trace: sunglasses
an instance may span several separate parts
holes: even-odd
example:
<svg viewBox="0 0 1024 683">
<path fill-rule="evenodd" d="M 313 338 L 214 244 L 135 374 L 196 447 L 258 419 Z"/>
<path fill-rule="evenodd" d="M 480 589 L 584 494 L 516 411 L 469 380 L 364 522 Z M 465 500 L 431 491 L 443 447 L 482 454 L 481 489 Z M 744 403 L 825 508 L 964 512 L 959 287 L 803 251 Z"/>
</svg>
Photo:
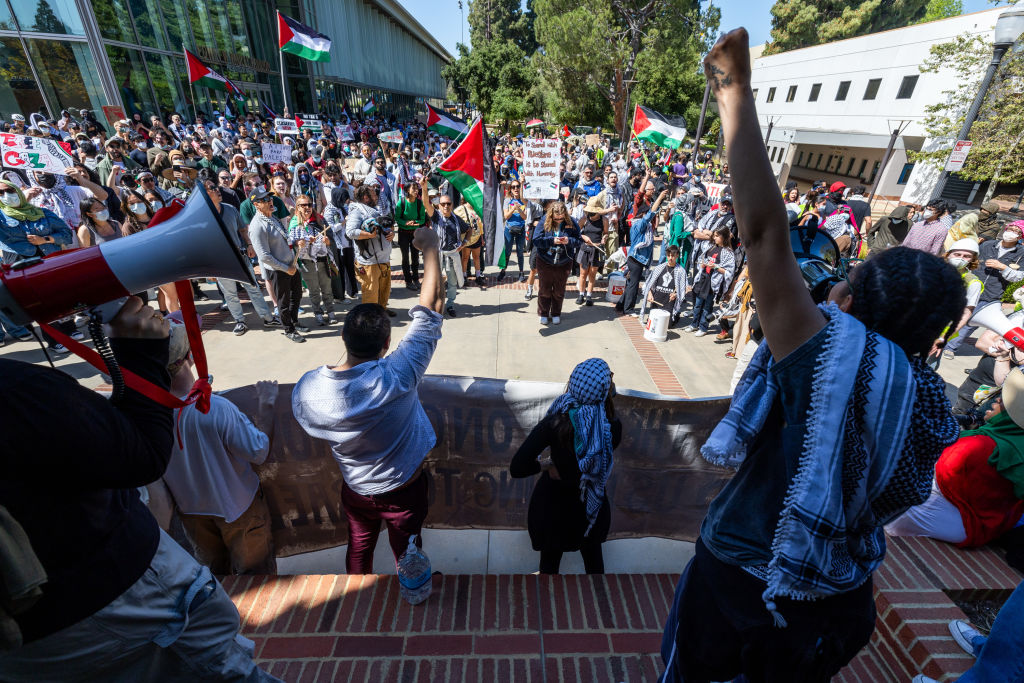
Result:
<svg viewBox="0 0 1024 683">
<path fill-rule="evenodd" d="M 448 206 L 448 207 L 452 206 L 452 203 L 450 202 L 440 202 L 439 205 L 443 207 Z"/>
<path fill-rule="evenodd" d="M 299 208 L 311 208 L 313 204 L 307 203 L 301 203 L 296 205 Z"/>
</svg>

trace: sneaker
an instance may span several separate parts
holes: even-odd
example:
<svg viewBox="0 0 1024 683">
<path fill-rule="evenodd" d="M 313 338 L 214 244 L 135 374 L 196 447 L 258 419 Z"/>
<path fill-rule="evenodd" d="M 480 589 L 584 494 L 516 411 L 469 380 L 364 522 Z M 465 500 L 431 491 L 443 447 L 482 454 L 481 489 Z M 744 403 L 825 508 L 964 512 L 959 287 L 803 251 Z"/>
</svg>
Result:
<svg viewBox="0 0 1024 683">
<path fill-rule="evenodd" d="M 76 341 L 80 341 L 84 339 L 84 333 L 79 330 L 75 330 L 75 331 L 71 333 L 70 338 Z"/>
<path fill-rule="evenodd" d="M 307 340 L 296 331 L 291 332 L 282 332 L 286 337 L 292 341 L 298 343 L 303 343 Z"/>
<path fill-rule="evenodd" d="M 532 299 L 533 295 L 533 287 L 529 285 L 528 285 L 526 289 L 525 299 L 529 301 L 530 300 Z"/>
<path fill-rule="evenodd" d="M 226 302 L 220 305 L 219 310 L 224 311 L 228 310 L 228 306 Z"/>
<path fill-rule="evenodd" d="M 300 324 L 296 324 L 295 326 L 295 330 L 299 332 L 304 334 L 309 332 L 310 328 L 306 326 Z"/>
<path fill-rule="evenodd" d="M 551 320 L 552 324 L 557 325 L 561 324 L 561 318 L 558 316 L 554 316 Z"/>
<path fill-rule="evenodd" d="M 585 298 L 584 294 L 581 292 L 577 297 L 575 302 L 577 306 L 583 305 Z"/>
<path fill-rule="evenodd" d="M 585 301 L 585 305 L 588 306 L 592 306 L 594 305 L 594 301 L 592 297 L 593 296 L 587 296 Z"/>
<path fill-rule="evenodd" d="M 952 360 L 955 356 L 955 352 L 950 350 L 946 350 L 942 352 L 942 357 L 947 360 Z"/>
<path fill-rule="evenodd" d="M 497 282 L 503 282 L 506 276 L 506 271 L 505 269 L 501 269 L 497 277 Z"/>
<path fill-rule="evenodd" d="M 279 317 L 275 316 L 269 319 L 263 320 L 264 327 L 281 327 L 282 324 Z"/>
<path fill-rule="evenodd" d="M 692 325 L 689 325 L 685 327 L 680 331 L 690 333 L 695 331 L 696 327 Z"/>
<path fill-rule="evenodd" d="M 725 353 L 725 357 L 729 359 L 735 359 L 737 358 L 735 353 L 734 352 L 730 350 Z"/>
<path fill-rule="evenodd" d="M 50 348 L 50 350 L 59 355 L 62 355 L 70 353 L 70 350 L 65 347 L 63 344 L 58 344 Z"/>
<path fill-rule="evenodd" d="M 325 316 L 325 321 L 327 325 L 329 325 L 333 324 L 338 321 L 337 320 L 334 315 L 334 314 L 329 312 Z"/>
<path fill-rule="evenodd" d="M 74 323 L 76 327 L 83 326 L 89 322 L 89 317 L 85 315 L 81 314 L 76 314 L 74 317 Z"/>
<path fill-rule="evenodd" d="M 486 285 L 486 281 L 483 275 L 477 275 L 476 279 L 476 283 L 479 288 L 485 289 Z"/>
<path fill-rule="evenodd" d="M 245 334 L 248 330 L 247 326 L 244 322 L 240 321 L 235 324 L 233 329 L 233 333 L 237 336 L 241 336 Z"/>
<path fill-rule="evenodd" d="M 451 318 L 457 317 L 457 314 L 455 309 L 454 306 L 448 306 L 446 309 L 446 314 Z"/>
<path fill-rule="evenodd" d="M 550 324 L 550 318 L 541 315 L 540 320 L 540 324 L 542 325 L 546 325 Z"/>
<path fill-rule="evenodd" d="M 320 313 L 315 314 L 315 319 L 318 326 L 325 326 L 327 323 L 324 315 Z"/>
<path fill-rule="evenodd" d="M 518 282 L 522 283 L 527 281 L 527 276 L 524 272 L 520 272 Z"/>
<path fill-rule="evenodd" d="M 702 337 L 707 335 L 708 334 L 706 331 L 698 329 L 694 334 L 695 337 Z"/>
<path fill-rule="evenodd" d="M 386 312 L 389 317 L 396 317 L 398 313 L 394 310 L 389 308 L 386 308 Z"/>
<path fill-rule="evenodd" d="M 200 293 L 196 300 L 201 301 L 210 301 L 210 297 L 204 293 Z"/>
<path fill-rule="evenodd" d="M 974 628 L 967 622 L 963 620 L 951 620 L 948 625 L 951 635 L 958 645 L 969 655 L 975 656 L 975 652 L 974 641 L 978 638 L 983 638 L 982 634 Z"/>
<path fill-rule="evenodd" d="M 34 336 L 31 332 L 27 331 L 23 334 L 19 335 L 13 335 L 20 341 L 31 341 L 36 340 Z"/>
<path fill-rule="evenodd" d="M 714 337 L 718 341 L 724 341 L 728 339 L 729 337 L 729 332 L 723 330 Z"/>
</svg>

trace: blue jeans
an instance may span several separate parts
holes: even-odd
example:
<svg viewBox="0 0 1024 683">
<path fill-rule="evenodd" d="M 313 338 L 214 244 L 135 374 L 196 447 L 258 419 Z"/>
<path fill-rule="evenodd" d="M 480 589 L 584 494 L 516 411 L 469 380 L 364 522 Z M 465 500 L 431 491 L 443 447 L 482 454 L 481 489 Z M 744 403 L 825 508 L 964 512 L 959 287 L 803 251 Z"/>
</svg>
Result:
<svg viewBox="0 0 1024 683">
<path fill-rule="evenodd" d="M 0 341 L 8 336 L 23 337 L 31 334 L 30 330 L 23 326 L 16 324 L 0 311 Z"/>
<path fill-rule="evenodd" d="M 462 270 L 460 252 L 453 252 L 441 254 L 441 266 L 446 275 L 447 284 L 446 293 L 446 308 L 453 307 L 456 298 L 457 292 L 462 280 Z"/>
<path fill-rule="evenodd" d="M 709 324 L 708 320 L 713 310 L 714 304 L 714 296 L 710 294 L 705 297 L 696 297 L 693 309 L 693 322 L 690 324 L 698 328 L 703 331 L 707 332 Z"/>
<path fill-rule="evenodd" d="M 999 613 L 992 627 L 991 633 L 986 641 L 973 643 L 978 658 L 976 663 L 962 676 L 958 679 L 958 683 L 1024 683 L 1024 583 L 1020 583 L 1014 591 Z"/>
<path fill-rule="evenodd" d="M 238 295 L 235 280 L 218 279 L 217 283 L 227 305 L 229 313 L 235 322 L 244 322 L 244 315 Z M 262 320 L 266 321 L 272 319 L 272 312 L 259 287 L 241 283 L 248 295 L 255 311 Z"/>
<path fill-rule="evenodd" d="M 507 226 L 504 232 L 506 259 L 506 268 L 511 262 L 511 250 L 514 246 L 520 273 L 524 274 L 524 262 L 523 257 L 526 243 L 525 230 L 514 235 Z"/>
<path fill-rule="evenodd" d="M 168 535 L 161 530 L 158 548 L 148 569 L 131 587 L 105 607 L 78 623 L 10 652 L 0 653 L 0 667 L 5 681 L 161 681 L 182 682 L 203 680 L 280 683 L 278 679 L 260 670 L 252 660 L 253 643 L 239 634 L 239 614 L 226 593 L 207 568 L 200 565 Z"/>
</svg>

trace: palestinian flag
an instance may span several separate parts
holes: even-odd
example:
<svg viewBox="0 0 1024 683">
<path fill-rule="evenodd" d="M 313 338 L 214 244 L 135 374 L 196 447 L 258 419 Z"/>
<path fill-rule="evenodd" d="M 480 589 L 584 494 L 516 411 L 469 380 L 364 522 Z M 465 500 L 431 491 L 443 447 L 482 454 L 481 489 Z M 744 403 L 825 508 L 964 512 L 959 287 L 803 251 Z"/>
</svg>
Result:
<svg viewBox="0 0 1024 683">
<path fill-rule="evenodd" d="M 273 118 L 277 118 L 277 113 L 272 110 L 261 98 L 258 98 L 260 103 L 267 115 Z"/>
<path fill-rule="evenodd" d="M 454 139 L 464 134 L 468 128 L 466 122 L 456 117 L 449 115 L 443 111 L 437 109 L 426 103 L 427 111 L 427 128 L 443 136 Z"/>
<path fill-rule="evenodd" d="M 570 128 L 566 125 L 563 125 L 562 133 L 563 137 L 569 137 L 574 134 L 573 133 Z"/>
<path fill-rule="evenodd" d="M 279 40 L 279 47 L 282 52 L 292 54 L 311 61 L 324 62 L 330 61 L 331 39 L 326 36 L 299 22 L 278 12 Z"/>
<path fill-rule="evenodd" d="M 497 209 L 499 202 L 499 190 L 495 171 L 492 161 L 493 151 L 484 129 L 481 117 L 469 128 L 465 138 L 448 158 L 444 160 L 438 168 L 439 173 L 446 178 L 483 221 L 486 253 L 493 256 L 495 266 L 504 255 L 504 227 L 499 227 L 500 215 Z"/>
<path fill-rule="evenodd" d="M 224 76 L 207 67 L 201 60 L 186 49 L 185 52 L 189 80 L 191 84 L 196 84 L 212 89 L 228 92 L 237 95 L 241 94 L 240 90 Z"/>
<path fill-rule="evenodd" d="M 364 105 L 362 110 L 364 114 L 370 114 L 376 111 L 376 105 L 374 97 L 371 96 L 371 99 Z"/>
<path fill-rule="evenodd" d="M 685 120 L 681 117 L 667 117 L 660 114 L 651 109 L 637 105 L 635 109 L 633 129 L 634 134 L 637 139 L 651 142 L 657 146 L 675 150 L 682 144 L 686 136 Z"/>
</svg>

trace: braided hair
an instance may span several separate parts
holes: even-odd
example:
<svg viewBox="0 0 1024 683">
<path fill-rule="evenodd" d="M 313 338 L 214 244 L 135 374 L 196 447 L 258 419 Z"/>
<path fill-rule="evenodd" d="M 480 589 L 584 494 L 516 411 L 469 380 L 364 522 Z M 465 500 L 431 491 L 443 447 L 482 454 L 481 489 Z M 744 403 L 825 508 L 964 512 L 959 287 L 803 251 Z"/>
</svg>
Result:
<svg viewBox="0 0 1024 683">
<path fill-rule="evenodd" d="M 853 298 L 851 313 L 869 329 L 880 334 L 902 348 L 908 357 L 927 355 L 934 343 L 950 325 L 959 320 L 966 306 L 966 292 L 961 278 L 955 269 L 938 257 L 919 250 L 903 247 L 892 247 L 851 270 L 850 285 Z"/>
</svg>

